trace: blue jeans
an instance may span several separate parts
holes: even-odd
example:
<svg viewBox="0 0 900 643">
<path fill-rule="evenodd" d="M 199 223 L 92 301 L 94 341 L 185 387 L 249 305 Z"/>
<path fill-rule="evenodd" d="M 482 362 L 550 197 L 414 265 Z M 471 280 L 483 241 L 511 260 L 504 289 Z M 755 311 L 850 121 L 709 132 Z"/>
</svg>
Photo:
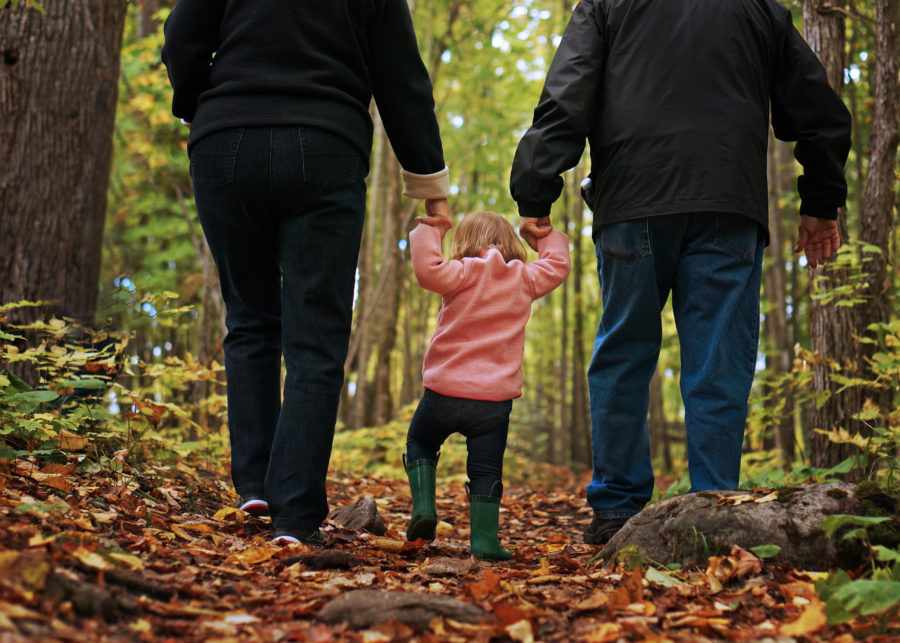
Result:
<svg viewBox="0 0 900 643">
<path fill-rule="evenodd" d="M 502 496 L 502 465 L 507 439 L 512 400 L 496 402 L 451 397 L 426 389 L 411 421 L 407 437 L 407 458 L 410 463 L 420 459 L 436 459 L 441 446 L 452 433 L 459 432 L 467 438 L 467 472 L 471 495 L 487 495 Z"/>
<path fill-rule="evenodd" d="M 587 488 L 587 501 L 599 517 L 627 517 L 639 512 L 650 498 L 654 487 L 648 432 L 649 383 L 656 367 L 662 339 L 661 313 L 670 292 L 681 349 L 681 391 L 684 404 L 691 491 L 737 488 L 748 399 L 754 373 L 759 329 L 759 295 L 765 234 L 755 221 L 737 214 L 696 213 L 665 215 L 617 223 L 603 228 L 595 241 L 603 308 L 588 374 L 591 414 L 593 477 Z"/>
<path fill-rule="evenodd" d="M 303 127 L 259 128 L 222 130 L 198 141 L 191 149 L 191 172 L 199 217 L 217 268 L 226 311 L 227 336 L 224 341 L 232 479 L 237 493 L 261 495 L 268 501 L 274 527 L 315 530 L 327 515 L 326 480 L 351 325 L 353 291 L 365 209 L 367 162 L 350 142 L 328 131 Z M 286 366 L 283 396 L 281 381 L 282 355 Z"/>
</svg>

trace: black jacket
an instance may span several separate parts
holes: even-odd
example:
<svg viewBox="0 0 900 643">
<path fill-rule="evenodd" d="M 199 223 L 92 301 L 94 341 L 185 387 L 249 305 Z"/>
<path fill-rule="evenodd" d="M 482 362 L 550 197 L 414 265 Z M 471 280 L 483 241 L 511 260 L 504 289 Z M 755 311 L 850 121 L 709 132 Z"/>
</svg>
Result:
<svg viewBox="0 0 900 643">
<path fill-rule="evenodd" d="M 520 141 L 511 173 L 511 192 L 522 216 L 545 217 L 563 188 L 560 173 L 579 162 L 586 137 L 590 143 L 592 188 L 586 195 L 597 228 L 618 221 L 663 214 L 708 211 L 735 212 L 751 217 L 768 227 L 766 156 L 770 117 L 777 138 L 796 142 L 795 155 L 805 171 L 799 179 L 800 213 L 832 220 L 845 201 L 847 189 L 842 170 L 850 147 L 850 115 L 837 94 L 829 87 L 823 66 L 793 26 L 789 11 L 774 0 L 582 0 L 574 11 L 548 73 L 532 125 Z"/>
<path fill-rule="evenodd" d="M 431 174 L 445 169 L 429 76 L 420 56 L 406 0 L 179 0 L 166 21 L 162 56 L 174 90 L 173 114 L 192 123 L 190 145 L 213 131 L 232 127 L 309 125 L 331 130 L 349 139 L 369 159 L 373 129 L 368 107 L 374 94 L 384 125 L 401 165 L 411 173 Z"/>
</svg>

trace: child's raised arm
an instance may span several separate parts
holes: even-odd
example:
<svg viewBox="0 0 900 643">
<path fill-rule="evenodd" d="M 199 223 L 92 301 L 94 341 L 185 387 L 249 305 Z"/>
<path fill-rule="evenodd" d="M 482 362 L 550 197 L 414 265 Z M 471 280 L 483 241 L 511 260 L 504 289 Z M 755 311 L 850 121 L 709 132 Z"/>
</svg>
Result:
<svg viewBox="0 0 900 643">
<path fill-rule="evenodd" d="M 441 252 L 441 242 L 445 232 L 452 224 L 449 217 L 429 216 L 427 217 L 416 217 L 420 224 L 410 232 L 409 238 L 411 255 L 414 273 L 419 284 L 423 288 L 444 295 L 452 293 L 461 285 L 465 272 L 465 267 L 462 261 L 448 261 Z"/>
<path fill-rule="evenodd" d="M 540 298 L 561 284 L 566 278 L 570 271 L 570 265 L 568 237 L 558 230 L 553 230 L 549 234 L 535 239 L 539 255 L 539 259 L 526 265 L 526 270 L 531 282 L 533 299 Z"/>
</svg>

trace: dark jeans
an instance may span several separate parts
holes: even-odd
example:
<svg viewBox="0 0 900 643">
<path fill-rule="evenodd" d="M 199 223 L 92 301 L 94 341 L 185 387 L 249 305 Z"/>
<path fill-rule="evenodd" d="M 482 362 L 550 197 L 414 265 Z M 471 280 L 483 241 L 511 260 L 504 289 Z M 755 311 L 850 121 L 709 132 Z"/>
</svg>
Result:
<svg viewBox="0 0 900 643">
<path fill-rule="evenodd" d="M 698 213 L 657 216 L 604 226 L 596 243 L 603 309 L 588 373 L 592 425 L 593 479 L 587 487 L 587 501 L 600 517 L 625 517 L 638 513 L 651 498 L 654 484 L 647 421 L 650 380 L 656 368 L 662 337 L 661 312 L 671 292 L 681 352 L 680 386 L 684 404 L 691 491 L 738 487 L 742 445 L 758 344 L 760 288 L 764 238 L 760 225 L 746 216 L 724 213 Z"/>
<path fill-rule="evenodd" d="M 328 510 L 325 485 L 351 325 L 353 291 L 365 208 L 365 160 L 351 143 L 328 131 L 305 127 L 259 128 L 225 130 L 199 140 L 191 151 L 191 173 L 199 217 L 217 267 L 226 310 L 227 335 L 224 344 L 233 483 L 238 494 L 257 494 L 267 499 L 275 527 L 311 529 L 318 527 Z M 282 399 L 281 373 L 282 354 L 286 365 Z"/>
<path fill-rule="evenodd" d="M 410 424 L 407 437 L 407 458 L 410 463 L 420 459 L 436 459 L 441 446 L 452 433 L 459 433 L 467 437 L 467 472 L 471 495 L 487 495 L 502 496 L 502 467 L 507 438 L 512 400 L 498 402 L 449 397 L 425 388 L 425 392 L 419 403 Z"/>
</svg>

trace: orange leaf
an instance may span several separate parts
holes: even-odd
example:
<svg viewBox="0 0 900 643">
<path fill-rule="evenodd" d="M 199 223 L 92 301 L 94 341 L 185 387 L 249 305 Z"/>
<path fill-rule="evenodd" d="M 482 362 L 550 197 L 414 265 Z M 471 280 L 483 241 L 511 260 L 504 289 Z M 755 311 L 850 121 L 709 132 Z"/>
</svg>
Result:
<svg viewBox="0 0 900 643">
<path fill-rule="evenodd" d="M 606 606 L 610 603 L 610 598 L 608 594 L 599 591 L 593 593 L 586 598 L 578 602 L 573 606 L 576 611 L 586 611 L 598 609 Z"/>
<path fill-rule="evenodd" d="M 480 600 L 492 594 L 497 593 L 500 589 L 500 576 L 489 569 L 488 568 L 485 572 L 483 581 L 474 581 L 467 584 L 466 587 L 470 594 L 476 599 Z"/>
</svg>

